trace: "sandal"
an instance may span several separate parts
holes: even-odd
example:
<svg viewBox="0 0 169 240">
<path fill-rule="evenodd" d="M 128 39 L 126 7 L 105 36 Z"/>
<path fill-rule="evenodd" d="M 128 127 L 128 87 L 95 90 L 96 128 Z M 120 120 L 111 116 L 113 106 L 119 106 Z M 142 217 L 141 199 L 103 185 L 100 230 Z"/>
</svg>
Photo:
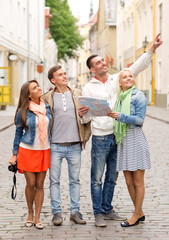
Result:
<svg viewBox="0 0 169 240">
<path fill-rule="evenodd" d="M 25 226 L 28 227 L 32 227 L 33 225 L 33 221 L 28 220 L 25 222 Z"/>
<path fill-rule="evenodd" d="M 40 222 L 36 224 L 34 224 L 37 229 L 43 229 L 43 224 Z"/>
</svg>

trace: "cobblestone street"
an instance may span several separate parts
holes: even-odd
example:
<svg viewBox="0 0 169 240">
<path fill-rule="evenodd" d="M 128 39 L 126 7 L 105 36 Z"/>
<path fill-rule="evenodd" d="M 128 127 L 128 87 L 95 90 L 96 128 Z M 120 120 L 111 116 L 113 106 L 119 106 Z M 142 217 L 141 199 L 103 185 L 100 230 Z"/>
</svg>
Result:
<svg viewBox="0 0 169 240">
<path fill-rule="evenodd" d="M 41 217 L 44 226 L 44 230 L 37 230 L 34 226 L 28 229 L 24 225 L 27 215 L 27 208 L 24 194 L 25 180 L 22 174 L 17 173 L 17 196 L 15 200 L 11 200 L 11 193 L 13 173 L 9 172 L 7 168 L 9 160 L 11 156 L 11 151 L 15 127 L 11 126 L 5 130 L 0 132 L 0 150 L 1 154 L 0 169 L 0 190 L 1 194 L 0 201 L 0 239 L 15 240 L 25 239 L 23 240 L 33 239 L 46 240 L 50 239 L 65 240 L 74 239 L 83 240 L 87 239 L 92 240 L 100 240 L 104 239 L 109 240 L 121 240 L 125 239 L 136 240 L 136 239 L 143 240 L 169 240 L 169 124 L 146 116 L 144 127 L 144 131 L 149 143 L 151 158 L 151 162 L 152 168 L 146 172 L 145 177 L 146 193 L 143 208 L 146 217 L 146 221 L 134 227 L 123 229 L 117 221 L 107 221 L 107 228 L 95 228 L 90 195 L 90 141 L 87 145 L 86 150 L 83 151 L 82 156 L 81 181 L 81 212 L 88 223 L 82 226 L 70 222 L 69 217 L 69 197 L 68 186 L 67 163 L 63 160 L 61 182 L 62 201 L 64 222 L 61 226 L 57 227 L 53 226 L 51 221 L 52 217 L 50 208 L 49 185 L 48 174 L 45 181 L 45 197 Z M 122 172 L 120 173 L 115 191 L 114 200 L 115 211 L 125 216 L 130 218 L 133 208 L 124 180 Z"/>
</svg>

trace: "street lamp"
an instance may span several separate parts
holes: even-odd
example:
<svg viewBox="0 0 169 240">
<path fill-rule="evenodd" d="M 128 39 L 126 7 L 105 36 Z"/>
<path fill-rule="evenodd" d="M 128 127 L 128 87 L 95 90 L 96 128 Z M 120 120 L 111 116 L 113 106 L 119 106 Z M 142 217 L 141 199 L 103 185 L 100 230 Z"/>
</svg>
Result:
<svg viewBox="0 0 169 240">
<path fill-rule="evenodd" d="M 145 35 L 145 38 L 143 42 L 143 47 L 145 53 L 145 50 L 149 42 L 147 41 L 147 37 Z"/>
</svg>

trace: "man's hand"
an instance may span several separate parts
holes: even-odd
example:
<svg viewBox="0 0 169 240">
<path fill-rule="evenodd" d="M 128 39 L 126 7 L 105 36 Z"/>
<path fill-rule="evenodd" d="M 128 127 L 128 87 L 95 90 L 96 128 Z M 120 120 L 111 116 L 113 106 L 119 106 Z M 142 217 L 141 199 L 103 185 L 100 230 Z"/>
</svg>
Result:
<svg viewBox="0 0 169 240">
<path fill-rule="evenodd" d="M 163 42 L 160 37 L 161 33 L 159 33 L 155 38 L 153 42 L 153 44 L 149 49 L 149 51 L 155 53 L 156 50 Z"/>
<path fill-rule="evenodd" d="M 89 110 L 89 108 L 84 106 L 82 106 L 78 108 L 78 113 L 80 117 L 83 117 Z"/>
</svg>

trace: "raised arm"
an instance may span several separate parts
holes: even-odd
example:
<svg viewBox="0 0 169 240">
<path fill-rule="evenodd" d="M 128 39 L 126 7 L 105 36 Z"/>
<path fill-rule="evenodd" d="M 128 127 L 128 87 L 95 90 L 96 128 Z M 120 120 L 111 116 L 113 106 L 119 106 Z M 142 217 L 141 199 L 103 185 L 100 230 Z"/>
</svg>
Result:
<svg viewBox="0 0 169 240">
<path fill-rule="evenodd" d="M 163 43 L 160 37 L 161 33 L 159 33 L 155 38 L 152 45 L 148 50 L 147 52 L 141 55 L 138 59 L 129 69 L 132 73 L 135 78 L 139 73 L 147 68 L 151 61 L 153 55 L 158 47 Z"/>
</svg>

